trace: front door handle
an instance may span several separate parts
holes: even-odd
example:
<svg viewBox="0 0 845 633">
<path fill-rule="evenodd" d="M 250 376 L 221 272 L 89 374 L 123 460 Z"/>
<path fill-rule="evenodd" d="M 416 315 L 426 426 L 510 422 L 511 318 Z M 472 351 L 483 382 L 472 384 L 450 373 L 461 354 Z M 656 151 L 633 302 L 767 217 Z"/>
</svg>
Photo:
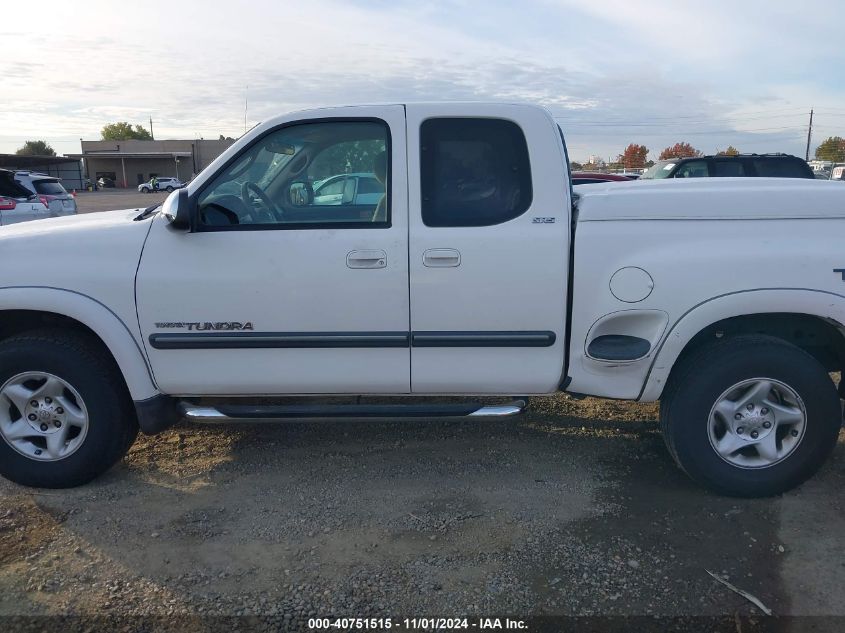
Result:
<svg viewBox="0 0 845 633">
<path fill-rule="evenodd" d="M 459 251 L 455 249 L 442 248 L 436 249 L 429 249 L 424 252 L 423 257 L 423 264 L 427 267 L 456 267 L 460 265 L 461 261 L 461 256 Z"/>
<path fill-rule="evenodd" d="M 354 269 L 374 269 L 385 268 L 387 259 L 385 251 L 381 250 L 355 250 L 348 253 L 346 258 L 347 266 Z"/>
</svg>

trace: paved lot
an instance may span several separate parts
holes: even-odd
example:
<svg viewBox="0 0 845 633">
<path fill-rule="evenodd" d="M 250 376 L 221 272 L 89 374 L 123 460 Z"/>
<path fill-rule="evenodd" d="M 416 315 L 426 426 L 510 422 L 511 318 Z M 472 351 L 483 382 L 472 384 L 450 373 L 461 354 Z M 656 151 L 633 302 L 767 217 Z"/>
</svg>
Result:
<svg viewBox="0 0 845 633">
<path fill-rule="evenodd" d="M 512 614 L 723 616 L 728 631 L 755 630 L 756 618 L 735 624 L 734 617 L 759 615 L 757 608 L 707 575 L 709 569 L 757 597 L 777 615 L 845 615 L 845 497 L 845 432 L 832 461 L 812 482 L 781 498 L 748 501 L 719 497 L 699 489 L 674 467 L 656 431 L 656 406 L 559 398 L 533 401 L 529 415 L 508 421 L 362 423 L 358 422 L 212 427 L 182 426 L 154 438 L 140 438 L 124 463 L 91 485 L 68 491 L 33 491 L 0 480 L 0 614 L 261 614 L 291 625 L 310 615 L 392 616 Z M 840 620 L 817 626 L 816 630 L 842 630 Z M 797 630 L 795 621 L 779 619 L 779 630 Z"/>
<path fill-rule="evenodd" d="M 143 209 L 158 202 L 162 202 L 168 195 L 164 192 L 153 194 L 141 194 L 137 190 L 107 189 L 94 192 L 77 192 L 78 213 L 85 213 L 132 208 L 139 208 Z"/>
</svg>

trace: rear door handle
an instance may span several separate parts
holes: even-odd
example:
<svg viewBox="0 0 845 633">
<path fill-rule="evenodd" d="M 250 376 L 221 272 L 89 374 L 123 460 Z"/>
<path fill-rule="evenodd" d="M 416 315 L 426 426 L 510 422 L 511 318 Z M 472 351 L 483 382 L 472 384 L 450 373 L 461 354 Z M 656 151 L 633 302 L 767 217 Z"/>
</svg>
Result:
<svg viewBox="0 0 845 633">
<path fill-rule="evenodd" d="M 424 252 L 423 257 L 423 264 L 427 267 L 456 267 L 460 265 L 461 261 L 461 256 L 459 251 L 455 249 L 441 248 L 436 249 L 429 249 Z"/>
<path fill-rule="evenodd" d="M 347 253 L 346 263 L 349 268 L 358 269 L 374 269 L 385 268 L 387 259 L 385 251 L 381 250 L 355 250 Z"/>
</svg>

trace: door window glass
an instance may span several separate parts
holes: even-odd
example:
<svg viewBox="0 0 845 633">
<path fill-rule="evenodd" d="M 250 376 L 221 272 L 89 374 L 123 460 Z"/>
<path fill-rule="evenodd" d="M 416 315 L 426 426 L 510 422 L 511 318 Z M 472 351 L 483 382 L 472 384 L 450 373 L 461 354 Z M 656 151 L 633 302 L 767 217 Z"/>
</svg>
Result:
<svg viewBox="0 0 845 633">
<path fill-rule="evenodd" d="M 421 208 L 423 223 L 433 227 L 462 226 L 488 226 L 506 222 L 523 214 L 530 207 L 532 196 L 531 176 L 527 145 L 522 130 L 513 122 L 500 119 L 434 118 L 423 122 L 420 130 L 421 150 Z"/>
<path fill-rule="evenodd" d="M 692 161 L 685 163 L 678 168 L 674 176 L 676 178 L 709 177 L 707 162 L 703 160 L 699 161 Z"/>
<path fill-rule="evenodd" d="M 382 228 L 390 225 L 388 197 L 389 133 L 385 123 L 369 121 L 337 121 L 291 125 L 264 136 L 247 149 L 203 190 L 198 200 L 200 226 L 207 228 L 315 228 L 331 226 Z M 365 177 L 383 183 L 381 193 L 361 197 L 358 185 Z"/>
<path fill-rule="evenodd" d="M 717 177 L 742 177 L 746 176 L 743 162 L 740 160 L 731 159 L 733 160 L 717 160 L 713 162 L 714 170 L 713 175 Z"/>
</svg>

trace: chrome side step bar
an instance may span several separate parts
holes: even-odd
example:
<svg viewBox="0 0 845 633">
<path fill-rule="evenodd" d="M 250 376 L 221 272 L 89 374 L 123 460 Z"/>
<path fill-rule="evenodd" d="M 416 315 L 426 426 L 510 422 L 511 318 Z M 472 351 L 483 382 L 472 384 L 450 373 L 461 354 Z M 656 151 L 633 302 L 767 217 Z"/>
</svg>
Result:
<svg viewBox="0 0 845 633">
<path fill-rule="evenodd" d="M 179 403 L 179 409 L 186 420 L 201 423 L 259 422 L 297 421 L 323 419 L 387 419 L 396 418 L 409 419 L 455 417 L 506 417 L 522 413 L 527 406 L 527 400 L 520 399 L 505 404 L 493 405 L 483 405 L 475 403 L 427 405 L 423 404 L 396 405 L 392 404 L 302 405 L 248 405 L 232 404 L 212 406 L 199 405 L 183 401 Z"/>
</svg>

